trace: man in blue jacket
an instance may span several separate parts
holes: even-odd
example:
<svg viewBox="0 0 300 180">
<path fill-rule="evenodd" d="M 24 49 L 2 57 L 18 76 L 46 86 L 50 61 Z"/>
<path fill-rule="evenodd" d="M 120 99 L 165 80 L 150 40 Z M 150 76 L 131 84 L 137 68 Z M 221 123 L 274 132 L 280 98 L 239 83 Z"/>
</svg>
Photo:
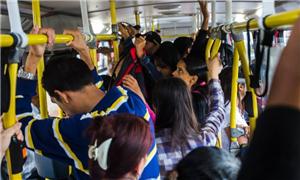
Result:
<svg viewBox="0 0 300 180">
<path fill-rule="evenodd" d="M 139 96 L 133 92 L 121 86 L 114 87 L 105 94 L 101 89 L 102 82 L 98 75 L 93 65 L 89 54 L 89 50 L 84 41 L 79 31 L 65 31 L 65 33 L 73 35 L 74 40 L 67 44 L 76 50 L 80 55 L 81 59 L 70 57 L 61 58 L 50 60 L 46 65 L 42 80 L 43 86 L 50 96 L 52 101 L 60 106 L 66 114 L 68 118 L 49 118 L 41 120 L 34 119 L 32 115 L 31 102 L 31 98 L 35 95 L 36 89 L 36 72 L 38 63 L 45 51 L 46 45 L 36 45 L 31 47 L 24 67 L 21 67 L 18 74 L 17 89 L 17 103 L 16 107 L 18 120 L 22 123 L 22 130 L 24 134 L 27 147 L 34 150 L 37 153 L 66 163 L 71 165 L 77 169 L 76 173 L 77 179 L 89 179 L 88 164 L 88 147 L 90 143 L 89 137 L 85 136 L 85 131 L 94 116 L 99 116 L 109 115 L 117 113 L 130 113 L 142 117 L 149 122 L 153 137 L 154 139 L 154 126 L 145 105 Z M 156 146 L 154 141 L 148 155 L 146 166 L 140 179 L 159 178 L 159 171 Z M 32 32 L 34 34 L 44 34 L 48 36 L 48 45 L 53 45 L 55 37 L 54 30 L 49 28 L 39 29 L 35 27 Z"/>
</svg>

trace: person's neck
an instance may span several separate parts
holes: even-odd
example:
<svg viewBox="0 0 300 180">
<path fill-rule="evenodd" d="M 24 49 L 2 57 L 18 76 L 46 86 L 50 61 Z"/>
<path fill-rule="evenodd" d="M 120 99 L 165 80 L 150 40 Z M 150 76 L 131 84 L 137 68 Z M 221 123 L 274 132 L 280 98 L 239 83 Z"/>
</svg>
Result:
<svg viewBox="0 0 300 180">
<path fill-rule="evenodd" d="M 103 98 L 105 95 L 106 94 L 95 86 L 93 85 L 94 86 L 89 86 L 84 89 L 84 92 L 81 98 L 81 104 L 86 108 L 82 108 L 85 109 L 85 112 L 91 112 Z"/>
</svg>

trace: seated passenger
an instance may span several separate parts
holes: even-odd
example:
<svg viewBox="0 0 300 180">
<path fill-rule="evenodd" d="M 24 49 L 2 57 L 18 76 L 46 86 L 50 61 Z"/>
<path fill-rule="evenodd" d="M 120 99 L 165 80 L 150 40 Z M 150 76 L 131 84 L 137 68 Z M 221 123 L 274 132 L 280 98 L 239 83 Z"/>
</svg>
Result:
<svg viewBox="0 0 300 180">
<path fill-rule="evenodd" d="M 209 82 L 208 84 L 211 103 L 210 104 L 210 112 L 201 127 L 198 123 L 194 113 L 190 91 L 183 80 L 176 78 L 164 79 L 159 81 L 154 89 L 153 98 L 153 105 L 157 116 L 156 125 L 156 138 L 161 176 L 162 177 L 166 176 L 169 171 L 173 170 L 177 163 L 192 150 L 198 147 L 205 146 L 214 146 L 216 143 L 218 133 L 224 117 L 224 103 L 223 98 L 224 98 L 220 83 L 218 79 L 218 74 L 220 73 L 222 66 L 217 57 L 208 64 L 209 74 Z"/>
<path fill-rule="evenodd" d="M 225 120 L 222 126 L 221 135 L 222 133 L 222 148 L 228 150 L 230 150 L 230 139 L 231 135 L 230 130 L 230 121 L 231 105 L 230 100 L 231 102 L 231 92 L 232 86 L 231 88 L 232 74 L 232 67 L 227 67 L 223 69 L 223 70 L 220 74 L 220 78 L 223 91 L 224 91 L 225 111 Z M 242 134 L 238 137 L 238 141 L 239 145 L 246 145 L 248 142 L 248 135 L 249 129 L 248 125 L 242 115 L 241 110 L 238 106 L 239 102 L 239 98 L 237 100 L 236 115 L 236 123 L 237 127 Z M 239 92 L 238 91 L 237 96 L 239 97 Z"/>
<path fill-rule="evenodd" d="M 300 53 L 299 49 L 300 45 L 300 19 L 296 22 L 286 47 L 282 53 L 275 74 L 270 92 L 266 109 L 258 118 L 256 128 L 247 154 L 242 164 L 242 167 L 238 179 L 243 180 L 264 179 L 283 179 L 296 180 L 300 179 L 300 173 L 299 169 L 300 165 L 300 145 L 299 141 L 300 133 L 300 70 L 300 60 L 299 62 Z"/>
<path fill-rule="evenodd" d="M 237 178 L 241 163 L 241 162 L 230 153 L 222 149 L 219 149 L 215 147 L 200 147 L 192 151 L 178 163 L 174 172 L 171 173 L 168 179 L 171 180 L 193 180 L 197 179 L 201 180 L 205 179 L 206 180 L 236 180 Z"/>
<path fill-rule="evenodd" d="M 141 118 L 127 114 L 120 114 L 107 117 L 96 117 L 90 127 L 88 133 L 91 138 L 91 144 L 89 150 L 89 167 L 90 175 L 93 180 L 106 179 L 122 180 L 127 179 L 139 179 L 140 176 L 147 161 L 147 153 L 153 141 L 148 122 Z"/>
<path fill-rule="evenodd" d="M 206 64 L 204 60 L 202 61 L 196 57 L 190 54 L 185 58 L 182 59 L 178 62 L 176 71 L 173 72 L 173 76 L 181 79 L 184 80 L 190 90 L 192 94 L 193 105 L 196 116 L 199 123 L 204 123 L 204 121 L 208 113 L 208 106 L 209 102 L 208 97 L 207 76 L 207 69 Z"/>
<path fill-rule="evenodd" d="M 39 45 L 31 46 L 29 54 L 24 68 L 21 68 L 18 75 L 17 88 L 17 96 L 16 109 L 19 121 L 22 123 L 22 132 L 24 133 L 27 147 L 42 155 L 52 158 L 71 165 L 78 170 L 74 172 L 77 179 L 89 179 L 88 162 L 88 146 L 91 140 L 84 136 L 84 132 L 91 122 L 93 117 L 98 116 L 108 116 L 112 114 L 123 113 L 133 114 L 137 116 L 145 118 L 149 122 L 152 132 L 152 136 L 154 139 L 153 125 L 146 107 L 141 98 L 131 91 L 121 86 L 114 87 L 105 94 L 100 88 L 102 84 L 93 65 L 89 54 L 89 50 L 84 41 L 80 32 L 67 30 L 65 33 L 70 34 L 74 37 L 74 41 L 67 43 L 72 47 L 78 51 L 82 60 L 75 58 L 59 58 L 51 60 L 46 64 L 42 79 L 43 86 L 50 96 L 52 101 L 59 105 L 69 118 L 51 118 L 38 121 L 32 117 L 32 110 L 30 104 L 32 95 L 34 96 L 37 83 L 35 77 L 38 63 L 44 53 L 46 45 Z M 159 177 L 159 172 L 155 144 L 154 140 L 148 151 L 147 164 L 140 179 L 155 178 Z M 53 44 L 55 35 L 54 30 L 45 28 L 43 29 L 34 28 L 33 33 L 35 34 L 39 33 L 48 35 L 48 43 Z"/>
</svg>

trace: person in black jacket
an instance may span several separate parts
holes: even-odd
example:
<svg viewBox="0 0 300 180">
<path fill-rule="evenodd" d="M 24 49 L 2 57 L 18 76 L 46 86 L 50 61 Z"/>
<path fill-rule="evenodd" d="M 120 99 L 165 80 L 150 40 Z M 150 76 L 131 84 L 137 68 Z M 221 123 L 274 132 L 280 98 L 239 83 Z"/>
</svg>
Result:
<svg viewBox="0 0 300 180">
<path fill-rule="evenodd" d="M 300 45 L 300 18 L 295 25 L 286 48 L 285 49 L 282 54 L 274 77 L 266 109 L 257 120 L 257 125 L 249 150 L 244 159 L 238 179 L 242 180 L 269 179 L 283 179 L 296 180 L 300 179 L 300 143 L 299 139 L 300 135 L 300 71 L 300 60 L 299 62 L 300 53 L 299 49 Z"/>
</svg>

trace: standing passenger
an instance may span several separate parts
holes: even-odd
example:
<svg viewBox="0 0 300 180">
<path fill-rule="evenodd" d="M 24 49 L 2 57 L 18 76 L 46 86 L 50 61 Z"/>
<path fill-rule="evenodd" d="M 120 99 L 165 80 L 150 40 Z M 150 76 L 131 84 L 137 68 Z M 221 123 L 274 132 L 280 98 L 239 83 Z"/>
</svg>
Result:
<svg viewBox="0 0 300 180">
<path fill-rule="evenodd" d="M 266 110 L 258 117 L 256 127 L 250 146 L 243 163 L 238 179 L 243 180 L 268 179 L 281 179 L 296 180 L 300 179 L 300 173 L 299 169 L 300 165 L 300 145 L 299 141 L 300 133 L 300 70 L 300 60 L 299 62 L 300 53 L 299 49 L 300 45 L 300 20 L 299 18 L 294 27 L 287 45 L 284 51 L 282 52 L 280 60 L 277 67 L 271 88 Z"/>
<path fill-rule="evenodd" d="M 178 51 L 180 56 L 180 59 L 184 58 L 189 54 L 193 43 L 193 39 L 189 37 L 179 37 L 174 40 L 174 45 Z"/>
<path fill-rule="evenodd" d="M 149 121 L 152 138 L 154 138 L 154 127 L 144 103 L 141 98 L 131 91 L 121 86 L 114 87 L 105 94 L 100 88 L 101 82 L 92 63 L 89 53 L 89 49 L 85 43 L 81 34 L 79 31 L 65 31 L 65 33 L 73 36 L 74 40 L 68 44 L 79 52 L 80 56 L 84 61 L 77 58 L 61 58 L 50 60 L 46 65 L 42 80 L 43 86 L 49 94 L 52 101 L 59 105 L 69 118 L 49 118 L 39 121 L 32 117 L 32 110 L 30 105 L 31 97 L 35 95 L 36 83 L 35 76 L 38 62 L 44 54 L 46 45 L 39 45 L 31 46 L 29 54 L 24 68 L 21 68 L 18 75 L 17 88 L 17 96 L 16 109 L 19 121 L 22 122 L 22 130 L 25 136 L 26 143 L 27 147 L 34 150 L 38 153 L 71 165 L 77 169 L 75 172 L 77 179 L 89 179 L 88 160 L 88 146 L 91 140 L 83 135 L 94 116 L 108 116 L 112 114 L 123 113 L 129 113 L 144 118 Z M 141 176 L 141 179 L 158 178 L 159 174 L 155 143 L 154 140 L 149 149 L 146 166 Z M 55 35 L 53 30 L 48 28 L 40 29 L 34 27 L 33 34 L 39 33 L 48 35 L 48 44 L 53 44 Z"/>
<path fill-rule="evenodd" d="M 211 103 L 210 106 L 210 112 L 204 122 L 200 127 L 194 113 L 190 91 L 185 82 L 177 78 L 165 79 L 158 82 L 153 95 L 153 102 L 157 117 L 156 124 L 156 140 L 158 148 L 160 169 L 161 175 L 162 177 L 166 176 L 168 172 L 172 170 L 181 159 L 192 150 L 201 146 L 214 146 L 216 143 L 218 133 L 224 117 L 224 98 L 220 83 L 218 79 L 218 75 L 222 68 L 222 66 L 217 57 L 208 64 L 209 74 L 209 82 L 208 84 Z"/>
<path fill-rule="evenodd" d="M 144 119 L 128 114 L 121 114 L 105 117 L 96 117 L 88 130 L 88 133 L 91 138 L 91 144 L 89 150 L 89 169 L 92 180 L 106 179 L 123 180 L 127 179 L 130 180 L 138 180 L 141 174 L 147 161 L 147 153 L 153 141 L 150 130 L 149 124 Z"/>
<path fill-rule="evenodd" d="M 225 112 L 225 120 L 222 126 L 223 127 L 221 131 L 222 137 L 222 148 L 228 150 L 230 150 L 230 127 L 231 99 L 231 92 L 232 88 L 231 84 L 232 78 L 232 67 L 228 67 L 224 68 L 220 75 L 220 77 L 222 88 L 224 92 Z M 236 112 L 235 116 L 236 122 L 237 127 L 241 133 L 241 135 L 237 138 L 238 140 L 239 145 L 244 145 L 248 144 L 248 136 L 249 128 L 243 116 L 242 117 L 241 109 L 237 106 L 236 108 Z M 237 105 L 239 104 L 240 100 L 239 95 L 239 91 L 237 94 Z"/>
<path fill-rule="evenodd" d="M 176 71 L 173 72 L 173 76 L 182 79 L 186 83 L 192 94 L 193 106 L 198 122 L 203 123 L 208 113 L 209 106 L 208 108 L 209 101 L 208 98 L 207 76 L 207 69 L 205 61 L 201 61 L 196 57 L 192 55 L 189 55 L 185 58 L 184 58 L 178 62 Z"/>
</svg>

